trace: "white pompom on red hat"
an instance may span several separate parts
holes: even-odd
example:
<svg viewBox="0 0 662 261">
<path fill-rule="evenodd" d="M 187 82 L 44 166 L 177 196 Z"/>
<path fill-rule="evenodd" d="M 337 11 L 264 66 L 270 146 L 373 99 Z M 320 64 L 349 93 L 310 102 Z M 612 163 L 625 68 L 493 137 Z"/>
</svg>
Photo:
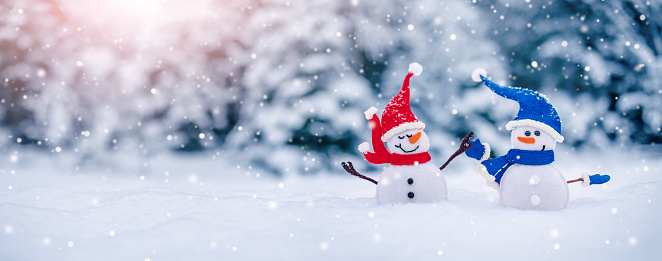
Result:
<svg viewBox="0 0 662 261">
<path fill-rule="evenodd" d="M 423 68 L 422 65 L 416 62 L 409 64 L 409 68 L 408 70 L 409 72 L 414 74 L 415 76 L 419 76 L 422 72 Z"/>
</svg>

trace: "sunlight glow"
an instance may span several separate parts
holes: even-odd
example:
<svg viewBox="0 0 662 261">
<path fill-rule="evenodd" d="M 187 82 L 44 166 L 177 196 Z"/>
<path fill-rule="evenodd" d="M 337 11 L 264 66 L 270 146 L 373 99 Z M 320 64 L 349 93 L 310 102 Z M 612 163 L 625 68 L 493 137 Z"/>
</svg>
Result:
<svg viewBox="0 0 662 261">
<path fill-rule="evenodd" d="M 103 32 L 106 37 L 113 38 L 117 37 L 120 38 L 141 37 L 149 36 L 150 33 L 171 20 L 172 15 L 169 9 L 173 9 L 172 1 L 164 0 L 115 0 L 111 1 L 101 0 L 89 0 L 87 4 L 79 5 L 71 5 L 67 10 L 75 13 L 67 13 L 83 19 L 82 22 L 93 26 L 94 30 L 99 30 Z M 56 0 L 59 2 L 73 4 L 73 0 Z"/>
<path fill-rule="evenodd" d="M 157 15 L 162 7 L 169 2 L 166 0 L 116 0 L 112 1 L 98 0 L 91 0 L 90 2 L 91 6 L 114 12 L 118 11 L 122 13 L 115 13 L 118 15 L 122 15 L 117 17 L 119 19 L 125 18 L 126 15 L 130 15 L 147 19 L 152 18 Z"/>
</svg>

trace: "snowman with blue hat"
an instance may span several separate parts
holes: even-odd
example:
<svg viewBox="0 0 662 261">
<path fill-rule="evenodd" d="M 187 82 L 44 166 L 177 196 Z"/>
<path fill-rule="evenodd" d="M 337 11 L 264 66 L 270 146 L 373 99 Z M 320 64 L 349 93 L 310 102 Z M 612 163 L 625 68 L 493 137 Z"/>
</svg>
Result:
<svg viewBox="0 0 662 261">
<path fill-rule="evenodd" d="M 583 186 L 606 183 L 611 178 L 607 175 L 594 174 L 590 176 L 586 173 L 582 173 L 581 178 L 569 181 L 552 165 L 554 161 L 554 150 L 557 142 L 562 143 L 564 138 L 561 134 L 561 121 L 556 110 L 544 95 L 527 89 L 501 86 L 490 81 L 481 75 L 482 82 L 495 93 L 501 96 L 518 102 L 520 107 L 517 116 L 506 125 L 506 129 L 511 131 L 511 139 L 512 147 L 505 156 L 489 159 L 491 150 L 489 144 L 483 143 L 478 139 L 472 142 L 472 146 L 466 151 L 466 155 L 477 160 L 476 170 L 486 179 L 487 185 L 499 191 L 500 203 L 507 207 L 529 210 L 561 210 L 567 206 L 569 199 L 568 183 L 581 182 Z"/>
</svg>

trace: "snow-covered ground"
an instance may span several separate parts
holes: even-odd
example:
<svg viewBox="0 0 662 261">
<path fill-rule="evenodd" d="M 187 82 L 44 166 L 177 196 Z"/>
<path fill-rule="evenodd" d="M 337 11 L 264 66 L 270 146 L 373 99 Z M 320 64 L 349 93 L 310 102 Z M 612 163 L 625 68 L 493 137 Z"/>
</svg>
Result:
<svg viewBox="0 0 662 261">
<path fill-rule="evenodd" d="M 374 199 L 375 185 L 345 174 L 339 165 L 322 175 L 310 176 L 290 174 L 281 179 L 239 166 L 199 154 L 195 156 L 163 156 L 149 160 L 148 167 L 138 171 L 100 171 L 59 169 L 57 161 L 40 156 L 24 156 L 16 161 L 2 160 L 0 167 L 0 260 L 336 260 L 358 259 L 379 260 L 530 260 L 654 260 L 660 259 L 659 245 L 662 240 L 659 218 L 662 214 L 660 186 L 662 170 L 661 155 L 650 150 L 574 151 L 564 145 L 556 148 L 557 160 L 554 164 L 570 179 L 578 177 L 581 171 L 612 175 L 612 180 L 606 184 L 586 188 L 571 183 L 569 207 L 559 212 L 522 211 L 499 206 L 497 192 L 485 186 L 481 177 L 473 171 L 473 160 L 461 156 L 445 171 L 449 188 L 449 200 L 433 204 L 378 205 Z M 441 164 L 446 156 L 432 155 L 434 164 Z M 358 171 L 364 170 L 367 162 L 354 162 Z M 379 173 L 363 173 L 376 178 Z"/>
</svg>

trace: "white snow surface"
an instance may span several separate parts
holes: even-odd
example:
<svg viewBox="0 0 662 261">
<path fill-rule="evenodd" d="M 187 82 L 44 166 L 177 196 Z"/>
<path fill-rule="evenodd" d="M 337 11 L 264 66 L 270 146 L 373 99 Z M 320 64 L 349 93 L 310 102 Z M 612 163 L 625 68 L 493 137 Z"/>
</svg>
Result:
<svg viewBox="0 0 662 261">
<path fill-rule="evenodd" d="M 610 183 L 584 188 L 577 184 L 570 184 L 570 202 L 566 209 L 557 212 L 523 211 L 499 206 L 497 192 L 487 187 L 480 175 L 473 171 L 474 161 L 462 155 L 443 171 L 448 181 L 449 196 L 447 201 L 425 204 L 379 205 L 375 199 L 375 184 L 345 174 L 339 164 L 321 175 L 308 176 L 288 172 L 281 179 L 264 173 L 258 177 L 256 170 L 199 154 L 187 157 L 166 155 L 146 160 L 144 169 L 120 171 L 71 170 L 59 167 L 58 161 L 40 156 L 0 157 L 0 260 L 361 260 L 485 260 L 495 258 L 499 260 L 655 260 L 661 257 L 657 249 L 662 239 L 659 218 L 662 212 L 659 188 L 662 170 L 659 154 L 640 150 L 576 151 L 564 144 L 556 148 L 556 166 L 568 180 L 579 177 L 582 171 L 612 175 Z M 381 171 L 366 171 L 368 162 L 353 162 L 358 171 L 376 179 Z M 434 164 L 442 165 L 448 155 L 432 155 Z"/>
</svg>

